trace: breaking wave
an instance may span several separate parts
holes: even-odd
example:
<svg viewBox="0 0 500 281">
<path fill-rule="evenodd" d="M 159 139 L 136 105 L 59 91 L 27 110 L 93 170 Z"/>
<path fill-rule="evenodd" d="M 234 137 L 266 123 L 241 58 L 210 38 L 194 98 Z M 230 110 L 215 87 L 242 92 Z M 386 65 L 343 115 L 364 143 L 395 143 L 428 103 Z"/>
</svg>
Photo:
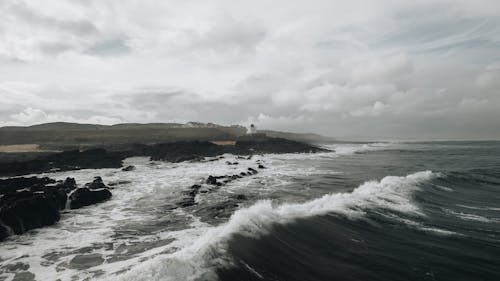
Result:
<svg viewBox="0 0 500 281">
<path fill-rule="evenodd" d="M 429 171 L 423 171 L 403 176 L 388 176 L 379 181 L 368 181 L 348 193 L 341 193 L 329 194 L 313 200 L 300 203 L 292 203 L 276 205 L 270 200 L 259 201 L 250 207 L 236 211 L 226 223 L 215 227 L 202 224 L 198 226 L 197 234 L 193 235 L 193 229 L 168 233 L 173 237 L 180 239 L 179 244 L 186 245 L 178 251 L 170 254 L 162 255 L 141 264 L 127 272 L 106 280 L 132 280 L 136 281 L 147 280 L 212 280 L 217 278 L 215 269 L 223 267 L 231 266 L 232 262 L 226 252 L 229 241 L 235 234 L 256 238 L 268 233 L 273 225 L 290 223 L 297 219 L 334 213 L 352 219 L 358 219 L 363 217 L 369 209 L 380 209 L 418 216 L 423 215 L 418 206 L 412 202 L 412 194 L 419 189 L 420 184 L 439 175 Z"/>
</svg>

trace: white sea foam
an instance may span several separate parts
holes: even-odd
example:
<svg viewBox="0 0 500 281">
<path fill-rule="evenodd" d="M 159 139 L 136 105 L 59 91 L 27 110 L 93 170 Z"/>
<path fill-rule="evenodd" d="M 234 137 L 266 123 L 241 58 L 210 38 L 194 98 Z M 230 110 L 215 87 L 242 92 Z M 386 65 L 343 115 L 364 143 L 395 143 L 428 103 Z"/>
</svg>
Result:
<svg viewBox="0 0 500 281">
<path fill-rule="evenodd" d="M 337 155 L 351 155 L 356 153 L 373 151 L 386 149 L 392 145 L 394 145 L 390 143 L 372 143 L 368 144 L 338 144 L 325 146 L 329 149 L 330 149 L 334 150 Z"/>
<path fill-rule="evenodd" d="M 291 222 L 295 219 L 332 213 L 340 214 L 352 218 L 362 217 L 366 210 L 372 208 L 382 208 L 412 214 L 420 214 L 418 207 L 411 202 L 411 194 L 418 189 L 418 184 L 435 176 L 430 170 L 411 174 L 405 177 L 388 176 L 379 181 L 368 181 L 349 193 L 329 194 L 307 202 L 275 205 L 269 200 L 260 201 L 248 208 L 241 209 L 235 212 L 227 223 L 214 227 L 201 227 L 200 235 L 195 239 L 188 235 L 186 246 L 174 253 L 157 257 L 138 266 L 126 273 L 107 280 L 132 280 L 136 281 L 145 280 L 195 280 L 199 278 L 205 280 L 215 279 L 214 266 L 228 266 L 231 262 L 225 254 L 228 241 L 235 234 L 257 237 L 266 233 L 273 224 L 283 224 Z"/>
</svg>

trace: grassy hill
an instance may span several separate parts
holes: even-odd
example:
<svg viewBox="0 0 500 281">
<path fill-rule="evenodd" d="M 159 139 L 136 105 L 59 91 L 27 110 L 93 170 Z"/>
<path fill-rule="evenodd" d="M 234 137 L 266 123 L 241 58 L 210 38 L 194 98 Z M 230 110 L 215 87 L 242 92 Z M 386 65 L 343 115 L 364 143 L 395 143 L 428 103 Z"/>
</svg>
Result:
<svg viewBox="0 0 500 281">
<path fill-rule="evenodd" d="M 0 145 L 31 144 L 39 144 L 43 149 L 58 150 L 87 147 L 101 147 L 121 149 L 135 143 L 146 144 L 172 142 L 186 140 L 213 141 L 235 140 L 240 136 L 246 134 L 246 128 L 241 126 L 222 126 L 210 123 L 206 124 L 190 122 L 186 124 L 170 123 L 153 123 L 145 124 L 131 123 L 111 125 L 80 124 L 76 123 L 56 122 L 23 127 L 19 126 L 0 127 Z M 313 134 L 301 134 L 272 131 L 261 131 L 272 137 L 278 137 L 312 143 L 329 142 L 334 139 Z"/>
</svg>

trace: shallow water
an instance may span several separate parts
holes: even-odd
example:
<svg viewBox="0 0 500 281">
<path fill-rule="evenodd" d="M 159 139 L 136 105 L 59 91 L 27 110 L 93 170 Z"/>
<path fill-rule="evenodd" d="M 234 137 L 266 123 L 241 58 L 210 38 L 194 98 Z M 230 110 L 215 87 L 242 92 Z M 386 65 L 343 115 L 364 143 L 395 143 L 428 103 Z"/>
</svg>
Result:
<svg viewBox="0 0 500 281">
<path fill-rule="evenodd" d="M 0 280 L 316 280 L 500 280 L 500 142 L 438 142 L 422 143 L 341 144 L 330 146 L 337 152 L 312 154 L 262 155 L 245 161 L 229 154 L 222 159 L 200 163 L 173 163 L 151 162 L 144 158 L 130 158 L 125 165 L 135 165 L 138 169 L 125 173 L 117 169 L 87 170 L 49 174 L 54 178 L 75 177 L 79 185 L 91 181 L 94 176 L 102 176 L 106 183 L 116 183 L 111 201 L 77 210 L 66 211 L 58 224 L 13 237 L 0 244 Z M 197 205 L 186 208 L 177 208 L 176 204 L 191 185 L 201 183 L 209 175 L 231 175 L 245 171 L 248 167 L 257 168 L 257 161 L 267 166 L 256 175 L 244 177 L 219 188 L 204 185 L 196 198 Z M 238 161 L 240 165 L 227 165 L 226 161 Z"/>
</svg>

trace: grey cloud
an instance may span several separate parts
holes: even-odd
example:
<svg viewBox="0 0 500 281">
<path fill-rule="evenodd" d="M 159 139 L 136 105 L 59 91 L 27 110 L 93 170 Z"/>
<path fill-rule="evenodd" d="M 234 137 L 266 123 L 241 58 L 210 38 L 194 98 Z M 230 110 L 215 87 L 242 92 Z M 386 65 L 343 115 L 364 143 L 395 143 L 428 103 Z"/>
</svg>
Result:
<svg viewBox="0 0 500 281">
<path fill-rule="evenodd" d="M 102 56 L 111 56 L 124 55 L 131 52 L 131 48 L 128 46 L 127 42 L 128 38 L 125 36 L 115 36 L 117 37 L 106 38 L 103 40 L 99 41 L 85 50 L 84 52 L 91 55 Z"/>
<path fill-rule="evenodd" d="M 29 7 L 26 3 L 22 2 L 15 2 L 9 7 L 11 12 L 15 15 L 23 20 L 28 22 L 36 26 L 41 26 L 49 28 L 52 28 L 67 32 L 77 36 L 85 36 L 97 34 L 98 30 L 95 25 L 91 22 L 87 20 L 64 20 L 58 19 L 41 14 Z"/>
</svg>

